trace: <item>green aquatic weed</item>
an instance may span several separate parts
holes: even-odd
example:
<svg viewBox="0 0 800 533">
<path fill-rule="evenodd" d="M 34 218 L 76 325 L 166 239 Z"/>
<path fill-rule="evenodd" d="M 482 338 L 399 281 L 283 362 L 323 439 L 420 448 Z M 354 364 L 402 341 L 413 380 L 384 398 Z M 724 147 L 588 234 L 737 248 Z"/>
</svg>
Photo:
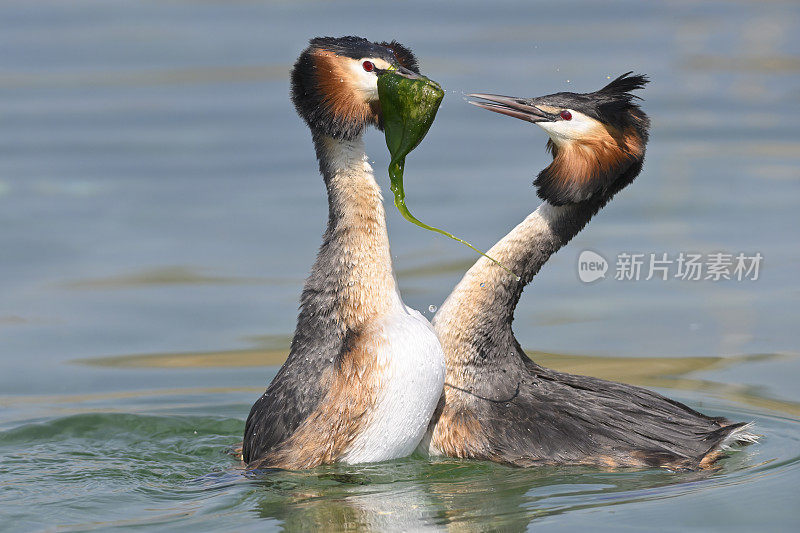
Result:
<svg viewBox="0 0 800 533">
<path fill-rule="evenodd" d="M 411 214 L 405 202 L 405 195 L 403 185 L 405 158 L 424 138 L 432 124 L 444 95 L 442 88 L 435 82 L 420 75 L 410 77 L 399 74 L 394 66 L 379 76 L 377 84 L 382 113 L 386 143 L 391 157 L 389 172 L 395 205 L 405 219 L 425 229 L 442 234 L 463 244 L 494 262 L 519 279 L 512 271 L 468 242 L 446 231 L 423 223 Z"/>
</svg>

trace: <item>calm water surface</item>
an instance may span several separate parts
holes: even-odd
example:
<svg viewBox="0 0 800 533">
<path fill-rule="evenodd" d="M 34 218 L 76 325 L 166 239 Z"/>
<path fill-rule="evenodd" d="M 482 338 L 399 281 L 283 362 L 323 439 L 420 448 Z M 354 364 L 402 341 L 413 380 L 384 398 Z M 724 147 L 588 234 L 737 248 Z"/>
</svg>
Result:
<svg viewBox="0 0 800 533">
<path fill-rule="evenodd" d="M 490 2 L 374 4 L 365 2 L 0 2 L 0 530 L 80 530 L 134 527 L 171 530 L 442 529 L 465 530 L 608 529 L 796 530 L 800 471 L 800 328 L 800 246 L 800 8 L 796 2 L 563 2 L 556 4 Z M 409 158 L 406 175 L 407 200 L 417 216 L 487 248 L 538 205 L 530 180 L 547 162 L 544 133 L 524 123 L 498 118 L 464 104 L 463 93 L 478 91 L 532 96 L 564 90 L 589 91 L 628 69 L 648 73 L 654 81 L 643 94 L 654 125 L 644 173 L 540 272 L 517 309 L 515 330 L 536 359 L 553 367 L 649 386 L 711 414 L 755 421 L 764 441 L 729 457 L 714 472 L 603 471 L 580 469 L 514 469 L 483 463 L 412 458 L 390 463 L 246 477 L 224 450 L 239 440 L 247 412 L 285 357 L 301 288 L 327 218 L 326 203 L 308 133 L 288 103 L 288 69 L 310 36 L 352 34 L 403 41 L 417 52 L 424 71 L 449 91 L 427 141 Z M 388 223 L 398 277 L 406 302 L 421 311 L 440 304 L 476 256 L 466 248 L 410 225 L 389 207 Z M 764 259 L 758 281 L 615 281 L 613 261 L 621 253 L 761 253 Z M 613 262 L 607 279 L 586 286 L 576 277 L 577 256 L 589 248 Z M 389 160 L 380 135 L 371 133 L 367 143 L 379 180 Z"/>
</svg>

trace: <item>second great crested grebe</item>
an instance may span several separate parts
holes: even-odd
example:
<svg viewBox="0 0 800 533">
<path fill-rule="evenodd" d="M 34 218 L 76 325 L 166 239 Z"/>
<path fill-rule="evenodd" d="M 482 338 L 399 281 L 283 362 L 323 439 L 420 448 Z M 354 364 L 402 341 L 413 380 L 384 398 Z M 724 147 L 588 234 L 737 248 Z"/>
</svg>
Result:
<svg viewBox="0 0 800 533">
<path fill-rule="evenodd" d="M 488 110 L 535 123 L 549 134 L 548 146 L 554 161 L 534 180 L 543 204 L 487 252 L 521 276 L 519 280 L 483 257 L 468 271 L 432 320 L 446 354 L 447 374 L 443 398 L 421 447 L 432 454 L 494 461 L 518 466 L 569 464 L 617 468 L 657 466 L 674 469 L 692 469 L 710 465 L 730 443 L 752 443 L 756 438 L 746 430 L 747 425 L 705 415 L 644 388 L 551 370 L 540 366 L 526 356 L 512 331 L 513 313 L 523 290 L 552 254 L 568 243 L 611 198 L 641 173 L 650 121 L 634 100 L 630 91 L 644 87 L 646 76 L 625 74 L 594 93 L 559 93 L 537 98 L 519 98 L 481 94 L 471 95 L 482 100 L 472 103 Z"/>
<path fill-rule="evenodd" d="M 444 378 L 444 354 L 430 323 L 420 313 L 405 306 L 400 298 L 393 273 L 381 193 L 365 154 L 362 134 L 370 124 L 381 129 L 381 115 L 377 87 L 377 73 L 394 65 L 399 73 L 412 78 L 418 73 L 417 62 L 410 51 L 398 43 L 373 43 L 359 37 L 313 38 L 294 66 L 291 77 L 291 96 L 297 111 L 310 129 L 328 195 L 329 215 L 323 242 L 302 293 L 299 317 L 288 358 L 262 396 L 254 403 L 246 423 L 242 453 L 248 468 L 304 469 L 339 461 L 350 463 L 382 461 L 412 454 L 423 436 L 441 394 Z"/>
</svg>

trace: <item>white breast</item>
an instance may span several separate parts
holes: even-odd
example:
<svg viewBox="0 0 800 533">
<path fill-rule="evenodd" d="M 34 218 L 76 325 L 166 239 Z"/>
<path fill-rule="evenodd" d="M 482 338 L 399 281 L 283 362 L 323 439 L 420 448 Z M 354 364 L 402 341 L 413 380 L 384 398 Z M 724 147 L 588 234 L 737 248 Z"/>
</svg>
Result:
<svg viewBox="0 0 800 533">
<path fill-rule="evenodd" d="M 418 311 L 402 306 L 382 320 L 379 328 L 382 348 L 378 353 L 380 372 L 379 394 L 375 408 L 365 429 L 356 438 L 341 460 L 347 463 L 375 462 L 408 456 L 413 452 L 424 435 L 443 390 L 445 374 L 444 354 L 438 339 L 430 323 Z"/>
</svg>

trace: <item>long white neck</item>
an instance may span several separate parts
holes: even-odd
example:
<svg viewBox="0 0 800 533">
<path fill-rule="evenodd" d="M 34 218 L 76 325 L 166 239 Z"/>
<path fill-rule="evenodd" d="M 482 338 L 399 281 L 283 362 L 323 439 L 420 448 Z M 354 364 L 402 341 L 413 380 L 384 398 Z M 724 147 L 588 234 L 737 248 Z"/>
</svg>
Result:
<svg viewBox="0 0 800 533">
<path fill-rule="evenodd" d="M 598 209 L 597 205 L 581 205 L 555 206 L 544 202 L 488 251 L 488 255 L 498 260 L 520 277 L 510 274 L 483 256 L 470 268 L 438 311 L 433 322 L 447 356 L 448 367 L 459 363 L 473 364 L 477 361 L 492 359 L 496 352 L 512 348 L 516 343 L 511 328 L 514 311 L 524 288 L 551 256 L 581 230 Z"/>
<path fill-rule="evenodd" d="M 368 162 L 361 137 L 347 141 L 317 134 L 314 139 L 321 170 L 327 187 L 329 207 L 329 219 L 322 245 L 305 286 L 301 306 L 301 318 L 308 313 L 320 313 L 330 319 L 329 323 L 344 331 L 356 329 L 370 319 L 380 316 L 401 303 L 394 278 L 381 192 Z"/>
</svg>

